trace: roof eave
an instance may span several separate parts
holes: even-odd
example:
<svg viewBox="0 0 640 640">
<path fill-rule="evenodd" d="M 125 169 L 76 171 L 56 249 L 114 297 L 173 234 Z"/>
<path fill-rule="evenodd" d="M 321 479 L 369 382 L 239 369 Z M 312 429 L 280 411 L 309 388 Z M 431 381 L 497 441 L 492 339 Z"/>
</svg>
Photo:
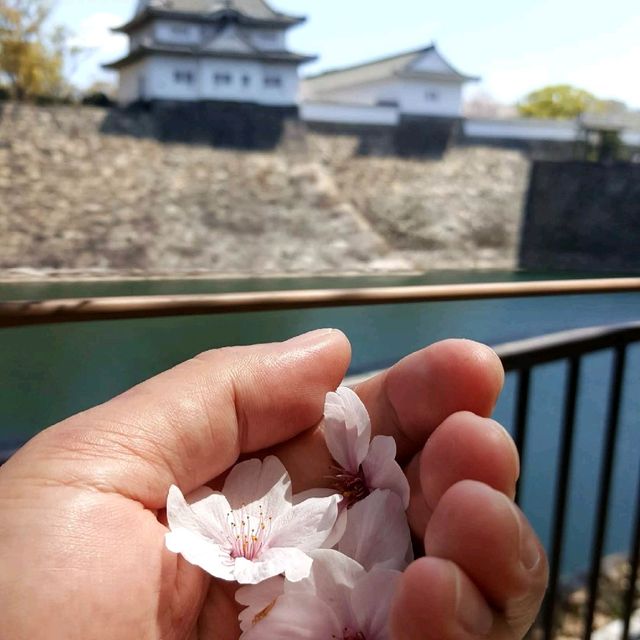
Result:
<svg viewBox="0 0 640 640">
<path fill-rule="evenodd" d="M 306 64 L 317 60 L 317 56 L 284 52 L 260 52 L 235 52 L 169 49 L 157 49 L 146 47 L 140 47 L 124 57 L 109 63 L 103 64 L 102 67 L 109 70 L 118 70 L 126 67 L 150 55 L 162 54 L 192 57 L 202 56 L 207 57 L 217 57 L 233 59 L 259 59 L 292 64 Z"/>
<path fill-rule="evenodd" d="M 433 72 L 401 71 L 394 74 L 395 76 L 403 78 L 412 79 L 437 80 L 460 83 L 473 82 L 477 82 L 481 81 L 481 77 L 477 76 L 471 76 L 458 73 L 448 74 Z"/>
<path fill-rule="evenodd" d="M 160 18 L 187 21 L 215 22 L 227 16 L 232 15 L 237 18 L 240 24 L 276 28 L 287 28 L 297 26 L 306 22 L 307 18 L 302 16 L 282 16 L 277 19 L 268 19 L 254 18 L 241 14 L 234 10 L 222 10 L 208 15 L 191 13 L 168 11 L 148 8 L 123 25 L 111 29 L 112 32 L 129 34 L 136 29 L 143 26 L 154 18 Z"/>
</svg>

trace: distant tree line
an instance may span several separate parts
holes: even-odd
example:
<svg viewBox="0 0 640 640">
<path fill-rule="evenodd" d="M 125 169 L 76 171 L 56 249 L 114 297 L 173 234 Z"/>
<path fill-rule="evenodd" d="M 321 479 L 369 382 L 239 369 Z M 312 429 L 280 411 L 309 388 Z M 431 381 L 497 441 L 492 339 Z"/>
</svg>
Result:
<svg viewBox="0 0 640 640">
<path fill-rule="evenodd" d="M 79 49 L 69 46 L 69 32 L 64 28 L 49 25 L 52 7 L 48 0 L 0 0 L 0 99 L 26 100 L 41 104 L 80 102 L 97 106 L 111 106 L 110 89 L 105 83 L 97 83 L 88 89 L 81 98 L 65 78 L 64 72 L 65 61 L 79 54 Z"/>
<path fill-rule="evenodd" d="M 624 103 L 613 100 L 604 100 L 583 89 L 567 84 L 547 86 L 529 93 L 517 106 L 519 114 L 524 117 L 547 119 L 574 119 L 584 114 L 609 115 L 624 113 L 628 110 Z"/>
<path fill-rule="evenodd" d="M 51 6 L 43 0 L 0 0 L 0 76 L 10 96 L 15 99 L 22 100 L 47 96 L 53 98 L 63 96 L 67 88 L 63 73 L 64 57 L 67 35 L 63 28 L 46 29 L 45 24 L 50 15 Z"/>
</svg>

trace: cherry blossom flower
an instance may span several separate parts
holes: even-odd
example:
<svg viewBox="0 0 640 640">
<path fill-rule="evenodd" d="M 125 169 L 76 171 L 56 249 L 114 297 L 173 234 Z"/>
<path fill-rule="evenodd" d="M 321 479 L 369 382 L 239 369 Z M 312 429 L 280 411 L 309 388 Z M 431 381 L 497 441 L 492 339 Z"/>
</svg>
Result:
<svg viewBox="0 0 640 640">
<path fill-rule="evenodd" d="M 366 498 L 349 509 L 345 532 L 337 545 L 337 551 L 356 561 L 365 571 L 382 570 L 403 570 L 412 559 L 410 533 L 403 506 L 399 497 L 391 491 L 376 490 Z M 247 632 L 255 625 L 265 619 L 273 610 L 279 597 L 283 595 L 285 591 L 292 592 L 282 577 L 276 577 L 259 584 L 243 587 L 236 592 L 236 600 L 246 607 L 239 616 L 241 630 Z"/>
<path fill-rule="evenodd" d="M 355 393 L 347 387 L 341 387 L 334 393 L 327 394 L 324 411 L 325 421 L 324 433 L 328 449 L 338 466 L 334 476 L 334 487 L 344 498 L 344 505 L 350 507 L 367 496 L 375 489 L 388 489 L 399 495 L 406 510 L 409 503 L 409 487 L 408 482 L 402 470 L 395 460 L 396 450 L 395 440 L 389 436 L 376 436 L 371 440 L 371 425 L 369 416 L 364 405 Z"/>
<path fill-rule="evenodd" d="M 254 584 L 283 573 L 292 582 L 299 581 L 309 575 L 312 562 L 309 552 L 320 547 L 332 531 L 337 518 L 340 497 L 336 495 L 309 499 L 294 505 L 292 499 L 290 478 L 282 463 L 273 455 L 262 461 L 256 459 L 243 462 L 235 466 L 228 475 L 221 493 L 204 489 L 189 503 L 177 487 L 171 486 L 167 506 L 167 513 L 170 531 L 166 536 L 166 545 L 170 551 L 182 554 L 186 560 L 216 577 L 245 584 Z"/>
<path fill-rule="evenodd" d="M 310 575 L 303 580 L 295 583 L 284 581 L 284 592 L 272 605 L 267 614 L 242 635 L 243 640 L 315 640 L 319 639 L 356 640 L 390 640 L 390 633 L 388 625 L 390 606 L 401 572 L 387 569 L 374 569 L 368 572 L 357 562 L 334 550 L 317 550 L 311 553 L 314 560 Z"/>
</svg>

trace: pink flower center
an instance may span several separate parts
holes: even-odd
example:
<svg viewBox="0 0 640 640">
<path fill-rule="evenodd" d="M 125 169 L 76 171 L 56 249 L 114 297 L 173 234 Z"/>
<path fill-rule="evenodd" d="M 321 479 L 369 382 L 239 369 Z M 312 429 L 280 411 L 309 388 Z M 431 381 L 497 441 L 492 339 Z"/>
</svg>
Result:
<svg viewBox="0 0 640 640">
<path fill-rule="evenodd" d="M 344 503 L 348 509 L 359 501 L 364 499 L 370 494 L 370 490 L 368 486 L 361 465 L 356 473 L 351 472 L 338 467 L 336 469 L 336 473 L 333 477 L 334 483 L 334 487 L 339 494 L 343 496 Z"/>
<path fill-rule="evenodd" d="M 228 538 L 231 547 L 230 554 L 233 559 L 243 557 L 249 560 L 254 560 L 261 552 L 267 542 L 271 527 L 271 517 L 264 514 L 260 505 L 258 515 L 249 515 L 244 506 L 239 510 L 231 511 L 227 516 L 231 532 Z"/>
</svg>

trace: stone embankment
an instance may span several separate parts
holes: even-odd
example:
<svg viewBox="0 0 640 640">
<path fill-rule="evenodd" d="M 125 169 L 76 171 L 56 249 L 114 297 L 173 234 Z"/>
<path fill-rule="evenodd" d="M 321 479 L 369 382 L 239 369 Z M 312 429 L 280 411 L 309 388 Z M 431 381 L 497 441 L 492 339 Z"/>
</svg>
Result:
<svg viewBox="0 0 640 640">
<path fill-rule="evenodd" d="M 100 109 L 73 107 L 40 108 L 5 103 L 0 116 L 0 275 L 23 274 L 30 270 L 49 273 L 68 271 L 104 275 L 144 272 L 162 274 L 209 272 L 223 274 L 329 273 L 513 267 L 529 163 L 519 152 L 491 149 L 453 149 L 440 161 L 358 157 L 354 139 L 306 136 L 270 153 L 230 151 L 200 146 L 164 144 L 148 139 L 100 133 L 106 112 Z"/>
</svg>

